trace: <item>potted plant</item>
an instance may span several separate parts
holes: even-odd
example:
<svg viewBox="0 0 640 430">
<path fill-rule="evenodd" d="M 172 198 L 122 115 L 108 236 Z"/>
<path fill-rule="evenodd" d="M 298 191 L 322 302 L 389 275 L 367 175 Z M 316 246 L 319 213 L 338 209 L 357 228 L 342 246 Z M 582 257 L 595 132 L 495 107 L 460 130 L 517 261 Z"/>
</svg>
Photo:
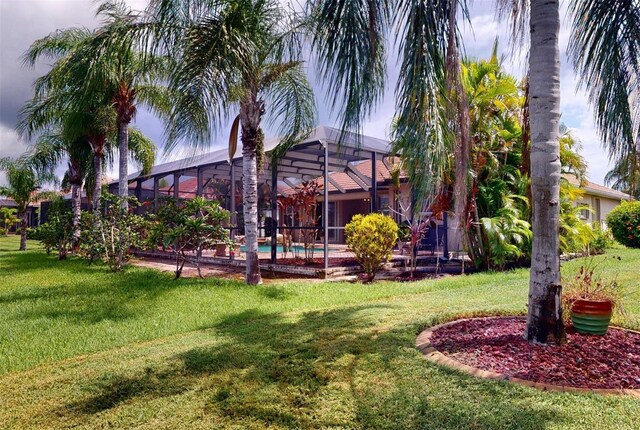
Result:
<svg viewBox="0 0 640 430">
<path fill-rule="evenodd" d="M 607 333 L 609 325 L 614 309 L 620 310 L 620 303 L 621 289 L 616 280 L 604 280 L 594 274 L 598 265 L 593 263 L 593 258 L 589 263 L 580 267 L 576 275 L 564 283 L 563 301 L 565 309 L 565 314 L 569 314 L 573 325 L 576 331 L 583 334 L 603 335 Z"/>
</svg>

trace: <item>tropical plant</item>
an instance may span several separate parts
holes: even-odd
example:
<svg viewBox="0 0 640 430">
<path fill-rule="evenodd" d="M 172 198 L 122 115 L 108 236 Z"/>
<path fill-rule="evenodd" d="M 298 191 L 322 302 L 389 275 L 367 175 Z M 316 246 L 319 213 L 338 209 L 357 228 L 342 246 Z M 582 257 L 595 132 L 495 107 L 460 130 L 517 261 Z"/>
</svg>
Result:
<svg viewBox="0 0 640 430">
<path fill-rule="evenodd" d="M 17 210 L 14 208 L 4 207 L 0 207 L 0 220 L 2 221 L 2 225 L 5 233 L 4 236 L 9 231 L 12 226 L 19 222 L 19 218 L 16 216 Z"/>
<path fill-rule="evenodd" d="M 294 188 L 292 193 L 285 197 L 281 197 L 278 202 L 279 206 L 283 209 L 284 215 L 282 222 L 286 223 L 286 218 L 290 218 L 291 227 L 297 224 L 299 233 L 298 237 L 303 244 L 304 258 L 308 263 L 313 260 L 315 248 L 315 242 L 318 232 L 317 199 L 322 187 L 318 181 L 313 180 L 311 181 L 303 181 Z M 282 235 L 289 239 L 293 238 L 293 229 L 284 228 L 283 231 L 289 230 L 288 234 Z M 283 251 L 287 248 L 293 248 L 296 258 L 298 256 L 297 248 L 294 248 L 285 242 L 283 245 Z"/>
<path fill-rule="evenodd" d="M 582 219 L 581 213 L 585 206 L 575 204 L 583 194 L 582 190 L 563 180 L 561 184 L 560 199 L 560 216 L 559 220 L 560 230 L 560 250 L 562 254 L 583 253 L 587 254 L 589 245 L 595 238 L 592 226 Z"/>
<path fill-rule="evenodd" d="M 640 21 L 637 2 L 633 0 L 622 0 L 611 3 L 594 0 L 570 0 L 568 9 L 573 16 L 573 22 L 568 52 L 580 79 L 581 86 L 587 90 L 595 115 L 596 123 L 610 158 L 618 164 L 627 165 L 625 170 L 618 170 L 617 176 L 629 185 L 625 192 L 635 195 L 638 191 L 637 187 L 640 180 L 638 173 L 640 142 L 638 138 L 639 117 L 638 80 L 640 76 L 640 59 L 635 53 L 640 47 Z"/>
<path fill-rule="evenodd" d="M 280 149 L 272 153 L 272 167 L 277 164 L 275 159 L 286 151 L 290 145 L 303 139 L 313 128 L 315 121 L 315 102 L 312 89 L 303 71 L 303 51 L 300 37 L 301 25 L 296 14 L 276 0 L 225 0 L 217 2 L 196 3 L 178 0 L 169 0 L 160 2 L 152 2 L 147 14 L 139 25 L 133 26 L 131 31 L 141 33 L 144 40 L 153 39 L 148 45 L 172 54 L 178 66 L 172 73 L 170 86 L 176 97 L 171 119 L 168 123 L 169 151 L 181 137 L 198 146 L 209 144 L 211 132 L 222 125 L 229 112 L 239 112 L 232 124 L 230 135 L 230 157 L 234 155 L 238 133 L 242 144 L 243 166 L 243 203 L 246 258 L 246 282 L 252 284 L 261 283 L 258 259 L 257 233 L 258 229 L 257 196 L 258 163 L 263 147 L 263 118 L 276 127 L 281 137 Z"/>
<path fill-rule="evenodd" d="M 367 277 L 365 282 L 372 282 L 376 274 L 380 269 L 383 262 L 387 262 L 391 257 L 393 248 L 397 240 L 398 224 L 389 216 L 377 213 L 372 213 L 367 215 L 356 214 L 352 219 L 345 227 L 345 234 L 346 242 L 350 249 L 355 255 L 356 260 L 361 264 Z"/>
<path fill-rule="evenodd" d="M 82 187 L 88 176 L 92 174 L 93 169 L 91 147 L 85 139 L 80 138 L 72 139 L 59 130 L 47 131 L 40 135 L 30 150 L 29 157 L 36 168 L 41 171 L 54 170 L 65 158 L 67 162 L 67 168 L 62 181 L 63 189 L 71 188 L 72 214 L 72 222 L 71 229 L 73 237 L 73 249 L 78 246 L 81 232 L 80 225 Z"/>
<path fill-rule="evenodd" d="M 125 197 L 128 201 L 128 205 L 123 205 L 121 197 L 105 192 L 101 197 L 101 211 L 88 214 L 84 223 L 85 229 L 81 238 L 81 249 L 87 259 L 91 262 L 97 257 L 101 258 L 109 267 L 114 272 L 122 270 L 128 259 L 131 249 L 141 247 L 144 242 L 144 232 L 147 227 L 143 218 L 132 213 L 130 207 L 137 207 L 139 203 L 135 197 Z"/>
<path fill-rule="evenodd" d="M 488 268 L 494 270 L 503 270 L 506 265 L 529 255 L 531 247 L 532 234 L 529 223 L 523 219 L 515 200 L 526 198 L 518 195 L 507 195 L 502 197 L 502 203 L 496 211 L 494 216 L 481 218 L 482 227 L 485 240 L 485 263 Z"/>
<path fill-rule="evenodd" d="M 634 248 L 640 248 L 640 201 L 635 201 L 627 202 L 623 201 L 620 205 L 613 209 L 607 216 L 606 222 L 614 237 L 617 241 L 626 246 Z"/>
<path fill-rule="evenodd" d="M 602 254 L 608 249 L 612 248 L 615 243 L 612 235 L 610 230 L 604 229 L 598 224 L 593 224 L 593 238 L 588 245 L 588 253 L 591 255 L 597 255 Z"/>
<path fill-rule="evenodd" d="M 74 241 L 73 215 L 71 210 L 67 206 L 61 196 L 51 200 L 47 213 L 47 222 L 37 227 L 33 233 L 42 244 L 48 254 L 54 249 L 58 251 L 58 259 L 63 260 L 67 258 L 67 253 L 73 249 Z"/>
<path fill-rule="evenodd" d="M 58 195 L 51 192 L 40 190 L 46 183 L 56 183 L 57 179 L 53 173 L 49 172 L 38 172 L 25 156 L 17 159 L 4 158 L 0 158 L 0 170 L 6 174 L 8 186 L 0 186 L 0 195 L 13 199 L 17 205 L 16 211 L 17 216 L 20 220 L 20 233 L 21 237 L 19 250 L 26 250 L 26 237 L 28 221 L 28 214 L 27 210 L 30 204 Z"/>
<path fill-rule="evenodd" d="M 153 248 L 161 247 L 169 250 L 173 253 L 176 263 L 175 276 L 177 280 L 181 275 L 184 265 L 188 261 L 193 261 L 198 271 L 198 275 L 202 278 L 200 263 L 203 251 L 214 248 L 219 244 L 232 245 L 227 230 L 223 225 L 229 221 L 229 212 L 224 209 L 215 201 L 209 201 L 201 197 L 196 197 L 193 199 L 180 202 L 173 199 L 168 199 L 159 208 L 157 214 L 150 216 L 151 225 L 149 231 L 148 244 Z"/>
</svg>

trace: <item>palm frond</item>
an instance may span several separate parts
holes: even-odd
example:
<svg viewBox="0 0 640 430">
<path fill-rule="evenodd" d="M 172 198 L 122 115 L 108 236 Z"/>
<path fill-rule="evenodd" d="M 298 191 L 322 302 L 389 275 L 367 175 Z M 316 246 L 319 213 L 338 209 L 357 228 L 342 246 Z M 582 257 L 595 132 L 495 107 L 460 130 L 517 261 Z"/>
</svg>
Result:
<svg viewBox="0 0 640 430">
<path fill-rule="evenodd" d="M 142 175 L 148 174 L 154 166 L 155 161 L 156 147 L 152 140 L 147 137 L 137 128 L 131 127 L 129 130 L 129 150 L 133 161 L 140 165 L 142 171 Z"/>
<path fill-rule="evenodd" d="M 276 160 L 285 154 L 294 145 L 298 143 L 308 136 L 316 125 L 316 108 L 314 92 L 300 64 L 294 66 L 282 68 L 277 76 L 271 70 L 270 85 L 264 89 L 267 96 L 266 102 L 267 108 L 267 124 L 276 128 L 281 141 L 271 154 L 273 160 Z"/>
<path fill-rule="evenodd" d="M 580 78 L 579 85 L 585 88 L 595 109 L 596 123 L 611 159 L 631 151 L 635 143 L 635 136 L 638 129 L 638 98 L 640 70 L 640 11 L 635 0 L 621 0 L 614 2 L 604 2 L 596 0 L 571 0 L 569 7 L 572 18 L 572 26 L 568 52 L 574 64 L 575 69 Z"/>
<path fill-rule="evenodd" d="M 387 0 L 319 0 L 311 3 L 307 13 L 309 25 L 312 33 L 312 46 L 320 76 L 326 86 L 327 100 L 339 114 L 340 128 L 344 131 L 361 132 L 364 119 L 370 114 L 383 95 L 386 75 L 386 62 L 385 43 L 390 24 L 391 8 L 394 3 Z"/>
</svg>

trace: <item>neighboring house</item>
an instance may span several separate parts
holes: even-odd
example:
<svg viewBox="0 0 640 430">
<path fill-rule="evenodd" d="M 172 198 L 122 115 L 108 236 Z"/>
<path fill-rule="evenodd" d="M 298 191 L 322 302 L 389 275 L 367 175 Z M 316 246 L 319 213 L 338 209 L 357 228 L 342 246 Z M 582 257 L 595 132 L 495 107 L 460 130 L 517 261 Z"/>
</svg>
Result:
<svg viewBox="0 0 640 430">
<path fill-rule="evenodd" d="M 580 199 L 575 203 L 579 206 L 585 207 L 581 212 L 581 217 L 584 221 L 599 225 L 603 228 L 606 228 L 606 215 L 623 201 L 631 199 L 630 195 L 607 187 L 599 184 L 588 181 L 582 187 L 576 178 L 570 174 L 565 177 L 572 185 L 580 188 L 584 193 Z"/>
<path fill-rule="evenodd" d="M 27 209 L 27 223 L 28 227 L 34 227 L 38 225 L 38 212 L 39 206 L 36 204 L 30 204 Z M 13 208 L 17 209 L 18 205 L 14 200 L 5 198 L 0 198 L 0 208 L 4 207 Z M 15 229 L 11 229 L 11 231 L 15 231 Z"/>
</svg>

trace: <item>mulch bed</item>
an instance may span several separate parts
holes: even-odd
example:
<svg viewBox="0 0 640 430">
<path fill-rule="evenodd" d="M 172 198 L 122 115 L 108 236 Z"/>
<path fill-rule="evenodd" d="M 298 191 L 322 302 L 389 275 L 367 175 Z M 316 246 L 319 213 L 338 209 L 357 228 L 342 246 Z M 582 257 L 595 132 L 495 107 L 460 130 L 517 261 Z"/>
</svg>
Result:
<svg viewBox="0 0 640 430">
<path fill-rule="evenodd" d="M 433 332 L 431 339 L 432 346 L 445 355 L 466 365 L 530 381 L 556 385 L 586 388 L 627 389 L 640 389 L 640 334 L 619 329 L 610 328 L 606 336 L 593 336 L 578 334 L 571 325 L 567 329 L 567 343 L 561 346 L 532 345 L 523 339 L 526 322 L 522 317 L 465 320 L 439 328 Z"/>
</svg>

